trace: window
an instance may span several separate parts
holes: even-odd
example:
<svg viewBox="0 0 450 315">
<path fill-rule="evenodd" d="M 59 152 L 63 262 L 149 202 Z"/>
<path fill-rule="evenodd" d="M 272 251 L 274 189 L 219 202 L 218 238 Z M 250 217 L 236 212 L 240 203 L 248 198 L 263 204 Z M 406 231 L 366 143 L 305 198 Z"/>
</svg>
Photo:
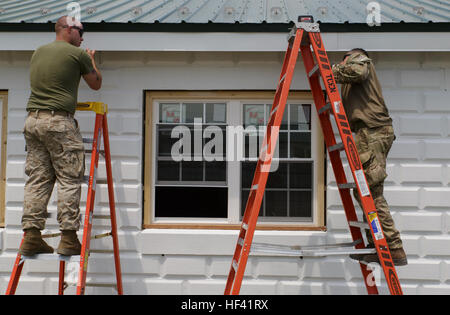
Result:
<svg viewBox="0 0 450 315">
<path fill-rule="evenodd" d="M 298 104 L 287 102 L 280 130 L 277 151 L 278 159 L 272 163 L 277 163 L 276 169 L 269 175 L 260 212 L 259 219 L 283 220 L 288 218 L 292 221 L 312 221 L 313 207 L 312 201 L 313 195 L 313 161 L 311 151 L 313 147 L 311 140 L 311 104 Z M 251 137 L 258 138 L 252 141 L 261 144 L 257 147 L 259 153 L 264 135 L 263 128 L 262 132 L 246 134 L 245 144 L 247 160 L 241 163 L 241 215 L 244 214 L 246 204 L 257 162 L 250 158 L 250 148 Z M 244 125 L 246 130 L 251 126 L 259 127 L 267 125 L 272 104 L 243 104 Z"/>
<path fill-rule="evenodd" d="M 273 92 L 244 92 L 240 91 L 222 92 L 162 92 L 146 92 L 145 123 L 144 202 L 144 228 L 219 228 L 232 229 L 239 228 L 245 208 L 273 99 Z M 268 229 L 322 229 L 324 225 L 324 150 L 322 134 L 310 92 L 291 92 L 284 114 L 275 156 L 261 208 L 258 227 Z"/>
<path fill-rule="evenodd" d="M 6 174 L 6 152 L 7 130 L 7 113 L 8 95 L 7 91 L 0 91 L 0 106 L 1 110 L 0 112 L 2 116 L 0 122 L 1 141 L 0 158 L 0 181 L 1 179 L 0 186 L 0 227 L 4 227 L 5 221 L 5 196 Z"/>
<path fill-rule="evenodd" d="M 227 218 L 227 168 L 225 158 L 226 150 L 224 138 L 226 138 L 226 103 L 208 102 L 158 102 L 157 110 L 159 119 L 156 124 L 156 134 L 155 141 L 156 145 L 155 186 L 155 217 L 182 217 L 191 218 L 195 217 L 222 218 Z M 212 135 L 215 142 L 209 151 L 210 142 L 208 140 Z M 190 204 L 185 200 L 196 200 Z M 217 206 L 211 207 L 212 203 Z"/>
</svg>

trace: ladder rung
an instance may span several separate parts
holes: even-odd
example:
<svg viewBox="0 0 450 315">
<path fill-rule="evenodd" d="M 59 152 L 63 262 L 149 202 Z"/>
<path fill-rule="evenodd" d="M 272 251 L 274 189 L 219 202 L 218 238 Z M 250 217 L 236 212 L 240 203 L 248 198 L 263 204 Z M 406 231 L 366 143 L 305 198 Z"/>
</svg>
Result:
<svg viewBox="0 0 450 315">
<path fill-rule="evenodd" d="M 331 152 L 339 150 L 343 150 L 344 149 L 344 145 L 343 143 L 339 143 L 337 144 L 336 144 L 332 146 L 329 147 L 329 152 Z"/>
<path fill-rule="evenodd" d="M 238 244 L 242 246 L 244 246 L 244 239 L 240 238 L 238 240 Z"/>
<path fill-rule="evenodd" d="M 270 119 L 270 118 L 277 110 L 279 106 L 276 106 L 271 112 L 269 116 L 269 121 Z"/>
<path fill-rule="evenodd" d="M 357 221 L 349 221 L 349 225 L 353 227 L 356 227 L 364 229 L 370 229 L 369 225 L 367 224 L 369 223 Z"/>
<path fill-rule="evenodd" d="M 117 290 L 117 284 L 109 283 L 86 283 L 85 286 L 88 287 L 109 287 L 113 288 Z"/>
<path fill-rule="evenodd" d="M 237 263 L 236 260 L 233 260 L 232 263 L 232 267 L 237 273 L 238 265 Z"/>
<path fill-rule="evenodd" d="M 280 84 L 285 80 L 286 76 L 286 74 L 284 74 L 280 80 L 279 83 Z"/>
<path fill-rule="evenodd" d="M 53 254 L 38 254 L 31 256 L 23 256 L 23 255 L 20 257 L 24 260 L 33 260 L 54 261 L 62 261 L 60 260 L 67 262 L 79 262 L 80 260 L 80 255 L 76 255 L 68 256 L 62 255 L 55 253 L 51 253 Z"/>
<path fill-rule="evenodd" d="M 93 143 L 94 142 L 93 138 L 82 138 L 83 143 Z"/>
<path fill-rule="evenodd" d="M 319 115 L 325 112 L 330 110 L 331 108 L 331 103 L 328 103 L 322 107 L 318 110 L 318 113 Z"/>
<path fill-rule="evenodd" d="M 61 233 L 53 233 L 49 234 L 44 234 L 43 233 L 42 238 L 51 238 L 56 237 L 61 235 Z"/>
<path fill-rule="evenodd" d="M 104 156 L 105 155 L 105 151 L 104 150 L 100 150 L 98 151 L 100 155 Z M 86 148 L 85 153 L 90 154 L 92 154 L 92 149 L 87 149 Z"/>
<path fill-rule="evenodd" d="M 248 230 L 248 224 L 244 223 L 242 223 L 242 227 L 244 230 Z"/>
<path fill-rule="evenodd" d="M 293 246 L 275 245 L 254 243 L 251 248 L 251 253 L 258 253 L 265 254 L 289 256 L 312 257 L 316 257 L 335 256 L 339 255 L 360 254 L 368 254 L 375 253 L 377 249 L 371 248 L 356 249 L 354 248 L 319 248 L 321 247 L 306 249 L 300 248 Z"/>
<path fill-rule="evenodd" d="M 318 72 L 319 68 L 319 64 L 316 64 L 313 68 L 308 74 L 309 79 L 310 78 L 315 74 Z"/>
<path fill-rule="evenodd" d="M 110 215 L 93 215 L 93 219 L 109 219 L 111 218 Z"/>
<path fill-rule="evenodd" d="M 354 183 L 345 183 L 343 184 L 338 184 L 338 188 L 341 189 L 356 189 L 356 184 Z"/>
<path fill-rule="evenodd" d="M 107 180 L 105 179 L 97 179 L 96 182 L 96 184 L 107 184 Z M 85 184 L 89 184 L 89 177 L 90 176 L 86 175 L 84 176 L 83 177 L 83 181 Z"/>
<path fill-rule="evenodd" d="M 106 232 L 108 233 L 104 233 L 92 236 L 91 239 L 97 239 L 107 237 L 112 235 L 112 232 Z"/>
<path fill-rule="evenodd" d="M 256 190 L 258 188 L 258 184 L 256 184 L 252 186 L 251 189 L 252 190 Z"/>
<path fill-rule="evenodd" d="M 102 249 L 90 249 L 90 251 L 88 252 L 92 253 L 96 253 L 109 254 L 113 254 L 114 252 L 114 250 Z"/>
</svg>

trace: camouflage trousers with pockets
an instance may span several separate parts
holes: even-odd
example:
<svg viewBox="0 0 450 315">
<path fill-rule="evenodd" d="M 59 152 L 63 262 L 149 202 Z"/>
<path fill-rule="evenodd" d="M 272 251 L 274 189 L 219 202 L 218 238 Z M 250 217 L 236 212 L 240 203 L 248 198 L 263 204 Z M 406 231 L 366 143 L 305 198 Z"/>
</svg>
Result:
<svg viewBox="0 0 450 315">
<path fill-rule="evenodd" d="M 52 193 L 55 182 L 57 182 L 57 220 L 59 224 L 60 230 L 78 230 L 80 225 L 80 206 L 81 185 L 85 168 L 84 146 L 77 122 L 72 115 L 65 112 L 55 112 L 44 110 L 39 110 L 34 112 L 30 112 L 25 122 L 24 133 L 27 151 L 25 174 L 29 176 L 25 184 L 24 197 L 24 209 L 22 219 L 22 229 L 36 228 L 40 230 L 44 229 L 47 216 L 47 206 Z"/>
<path fill-rule="evenodd" d="M 379 220 L 381 225 L 388 245 L 390 249 L 397 249 L 403 247 L 399 232 L 396 228 L 390 212 L 388 204 L 383 195 L 384 187 L 384 181 L 387 176 L 386 169 L 386 164 L 387 156 L 395 139 L 394 131 L 392 126 L 384 126 L 377 128 L 361 128 L 356 132 L 355 139 L 356 145 L 364 171 L 377 211 Z M 367 238 L 370 245 L 374 245 L 370 231 L 366 231 Z M 354 196 L 361 206 L 358 192 L 354 190 Z M 365 215 L 364 220 L 366 221 Z"/>
</svg>

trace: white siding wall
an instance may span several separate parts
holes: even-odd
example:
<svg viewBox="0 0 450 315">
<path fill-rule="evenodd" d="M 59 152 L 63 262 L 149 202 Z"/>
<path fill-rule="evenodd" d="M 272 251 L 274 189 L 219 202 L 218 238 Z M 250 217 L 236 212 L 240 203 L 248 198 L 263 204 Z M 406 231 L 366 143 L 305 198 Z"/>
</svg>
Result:
<svg viewBox="0 0 450 315">
<path fill-rule="evenodd" d="M 141 181 L 142 157 L 143 90 L 274 89 L 280 71 L 283 53 L 116 53 L 110 52 L 100 56 L 104 85 L 101 91 L 90 91 L 83 82 L 80 86 L 79 100 L 105 101 L 110 107 L 109 119 L 124 289 L 125 294 L 223 294 L 238 231 L 210 230 L 142 230 L 142 185 Z M 394 122 L 397 139 L 389 156 L 386 195 L 396 223 L 401 232 L 410 265 L 397 269 L 405 294 L 450 294 L 450 103 L 450 56 L 445 53 L 374 53 L 374 60 Z M 23 197 L 25 152 L 22 131 L 25 114 L 24 109 L 29 94 L 28 65 L 30 52 L 0 52 L 0 89 L 9 89 L 8 144 L 7 149 L 6 228 L 0 230 L 0 292 L 5 292 L 22 233 L 20 225 Z M 304 258 L 254 256 L 249 259 L 241 294 L 366 294 L 358 264 L 346 257 Z M 256 231 L 255 241 L 291 245 L 305 245 L 331 243 L 351 240 L 332 172 L 328 166 L 327 219 L 328 232 Z M 17 294 L 53 294 L 57 292 L 58 266 L 56 262 L 26 262 L 18 288 Z M 101 282 L 115 282 L 112 255 L 93 253 L 89 260 L 88 277 Z M 108 212 L 106 186 L 97 191 L 97 208 L 102 212 Z M 293 85 L 297 89 L 308 89 L 303 67 L 299 65 Z M 93 127 L 88 114 L 77 114 L 82 131 L 87 135 Z M 53 215 L 47 222 L 48 230 L 57 230 L 55 197 L 48 209 Z M 92 249 L 112 248 L 110 239 L 92 241 Z M 111 289 L 88 288 L 87 293 L 114 293 Z M 381 293 L 388 292 L 382 275 Z M 332 53 L 330 58 L 337 61 L 340 55 Z M 56 247 L 58 239 L 49 242 Z M 84 187 L 82 201 L 87 197 Z M 72 286 L 67 293 L 75 293 Z"/>
</svg>

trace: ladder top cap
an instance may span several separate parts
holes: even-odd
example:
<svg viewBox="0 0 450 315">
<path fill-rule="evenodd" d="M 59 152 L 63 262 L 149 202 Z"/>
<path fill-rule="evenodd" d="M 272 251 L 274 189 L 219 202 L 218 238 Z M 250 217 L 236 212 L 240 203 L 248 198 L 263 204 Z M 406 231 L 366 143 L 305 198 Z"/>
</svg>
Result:
<svg viewBox="0 0 450 315">
<path fill-rule="evenodd" d="M 79 102 L 78 104 L 77 102 L 76 110 L 89 111 L 93 111 L 98 114 L 103 114 L 107 113 L 107 104 L 100 102 Z"/>
<path fill-rule="evenodd" d="M 303 16 L 298 16 L 298 22 L 310 23 L 314 23 L 314 20 L 313 16 L 309 15 L 301 15 Z"/>
</svg>

